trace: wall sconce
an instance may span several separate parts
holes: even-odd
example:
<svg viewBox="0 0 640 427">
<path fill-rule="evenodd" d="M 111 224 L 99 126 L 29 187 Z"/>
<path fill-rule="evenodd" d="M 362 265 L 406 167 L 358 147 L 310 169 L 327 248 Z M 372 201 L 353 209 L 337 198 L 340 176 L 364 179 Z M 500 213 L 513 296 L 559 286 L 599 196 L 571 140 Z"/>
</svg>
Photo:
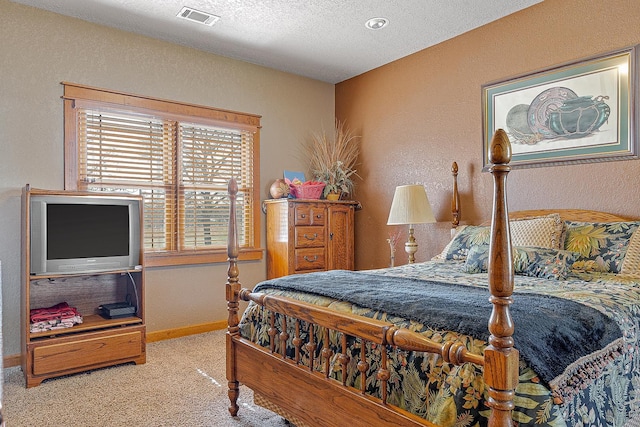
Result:
<svg viewBox="0 0 640 427">
<path fill-rule="evenodd" d="M 405 244 L 405 250 L 409 256 L 409 263 L 415 263 L 415 255 L 418 245 L 414 237 L 414 224 L 431 223 L 435 223 L 436 221 L 434 216 L 423 185 L 417 184 L 405 185 L 396 187 L 388 219 L 387 225 L 409 225 L 409 233 L 408 240 Z"/>
</svg>

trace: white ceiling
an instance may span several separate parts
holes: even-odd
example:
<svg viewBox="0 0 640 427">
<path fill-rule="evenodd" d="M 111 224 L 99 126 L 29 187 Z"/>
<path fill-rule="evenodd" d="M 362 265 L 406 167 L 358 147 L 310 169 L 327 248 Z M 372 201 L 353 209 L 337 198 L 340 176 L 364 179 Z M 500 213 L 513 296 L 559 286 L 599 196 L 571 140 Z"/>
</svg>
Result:
<svg viewBox="0 0 640 427">
<path fill-rule="evenodd" d="M 337 83 L 411 54 L 538 3 L 543 0 L 12 0 L 15 2 L 39 8 L 217 54 L 332 83 Z M 220 16 L 220 20 L 211 27 L 175 17 L 184 6 Z M 365 22 L 372 17 L 386 17 L 390 22 L 385 28 L 375 31 L 365 28 Z"/>
</svg>

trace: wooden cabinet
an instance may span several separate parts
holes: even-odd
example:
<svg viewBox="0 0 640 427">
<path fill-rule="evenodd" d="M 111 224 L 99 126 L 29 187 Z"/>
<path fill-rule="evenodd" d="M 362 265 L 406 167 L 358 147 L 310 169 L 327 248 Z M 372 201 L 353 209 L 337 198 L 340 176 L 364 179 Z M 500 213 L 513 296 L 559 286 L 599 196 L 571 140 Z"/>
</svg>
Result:
<svg viewBox="0 0 640 427">
<path fill-rule="evenodd" d="M 87 273 L 53 274 L 31 274 L 31 221 L 30 198 L 35 195 L 65 195 L 81 193 L 30 189 L 26 186 L 22 198 L 22 267 L 23 283 L 21 291 L 21 316 L 22 366 L 27 387 L 37 386 L 45 379 L 118 364 L 132 362 L 137 364 L 146 363 L 146 330 L 144 318 L 144 269 L 142 264 L 129 268 Z M 30 311 L 36 308 L 51 307 L 64 301 L 70 306 L 76 308 L 82 317 L 82 322 L 70 327 L 48 330 L 32 331 Z M 105 318 L 99 314 L 99 305 L 128 301 L 137 308 L 135 313 L 112 318 Z"/>
<path fill-rule="evenodd" d="M 264 207 L 266 214 L 267 244 L 267 278 L 274 278 L 286 275 L 338 269 L 354 270 L 354 211 L 359 208 L 359 203 L 354 201 L 340 201 L 284 199 L 265 200 Z"/>
</svg>

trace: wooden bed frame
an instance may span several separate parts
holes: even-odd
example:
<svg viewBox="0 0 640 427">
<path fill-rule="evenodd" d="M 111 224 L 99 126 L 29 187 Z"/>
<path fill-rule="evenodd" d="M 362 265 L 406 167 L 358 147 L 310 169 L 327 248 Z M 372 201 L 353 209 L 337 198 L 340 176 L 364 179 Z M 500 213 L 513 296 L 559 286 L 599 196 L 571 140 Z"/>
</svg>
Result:
<svg viewBox="0 0 640 427">
<path fill-rule="evenodd" d="M 241 288 L 237 262 L 239 253 L 235 218 L 237 186 L 234 180 L 229 183 L 230 209 L 228 255 L 229 263 L 226 293 L 229 314 L 226 341 L 226 363 L 231 415 L 236 416 L 239 408 L 237 403 L 240 382 L 253 390 L 257 400 L 298 426 L 430 426 L 434 424 L 387 403 L 386 380 L 390 379 L 390 372 L 382 368 L 376 374 L 381 383 L 382 399 L 375 398 L 340 382 L 329 377 L 329 359 L 334 355 L 331 349 L 323 347 L 319 360 L 311 360 L 315 367 L 323 367 L 321 371 L 300 365 L 297 357 L 290 358 L 275 350 L 276 341 L 293 345 L 298 355 L 305 348 L 316 349 L 314 342 L 302 343 L 298 331 L 291 338 L 286 332 L 278 332 L 272 316 L 270 333 L 271 349 L 266 349 L 240 336 L 239 329 L 239 301 L 253 301 L 273 313 L 280 313 L 283 319 L 294 319 L 296 326 L 302 321 L 325 328 L 327 338 L 330 329 L 342 333 L 343 351 L 338 357 L 345 369 L 348 362 L 346 351 L 346 336 L 354 337 L 365 342 L 398 347 L 404 350 L 439 354 L 446 362 L 458 365 L 469 362 L 483 366 L 484 380 L 488 388 L 488 404 L 491 410 L 488 426 L 513 426 L 512 413 L 518 377 L 519 354 L 512 337 L 514 325 L 510 312 L 514 283 L 509 218 L 535 216 L 558 211 L 567 220 L 613 221 L 627 219 L 592 211 L 570 210 L 546 210 L 522 211 L 510 216 L 507 209 L 506 178 L 510 170 L 511 148 L 506 132 L 498 130 L 492 139 L 489 155 L 494 182 L 489 270 L 488 276 L 492 313 L 488 320 L 489 344 L 482 355 L 470 354 L 463 345 L 457 342 L 435 343 L 414 332 L 381 321 L 339 312 L 283 297 L 256 293 Z M 457 166 L 453 163 L 454 187 L 452 204 L 454 228 L 459 224 L 459 200 L 457 192 Z M 357 369 L 363 377 L 368 369 L 364 345 Z M 382 352 L 382 366 L 386 365 L 386 353 Z"/>
</svg>

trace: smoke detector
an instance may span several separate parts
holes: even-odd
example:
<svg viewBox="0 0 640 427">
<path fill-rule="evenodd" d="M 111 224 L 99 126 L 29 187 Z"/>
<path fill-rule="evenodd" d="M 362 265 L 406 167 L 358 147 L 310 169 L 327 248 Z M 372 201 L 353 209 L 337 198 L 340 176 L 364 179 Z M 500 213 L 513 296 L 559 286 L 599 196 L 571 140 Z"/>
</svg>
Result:
<svg viewBox="0 0 640 427">
<path fill-rule="evenodd" d="M 196 10 L 192 8 L 184 6 L 177 16 L 177 17 L 209 26 L 214 25 L 221 17 L 212 14 Z"/>
</svg>

